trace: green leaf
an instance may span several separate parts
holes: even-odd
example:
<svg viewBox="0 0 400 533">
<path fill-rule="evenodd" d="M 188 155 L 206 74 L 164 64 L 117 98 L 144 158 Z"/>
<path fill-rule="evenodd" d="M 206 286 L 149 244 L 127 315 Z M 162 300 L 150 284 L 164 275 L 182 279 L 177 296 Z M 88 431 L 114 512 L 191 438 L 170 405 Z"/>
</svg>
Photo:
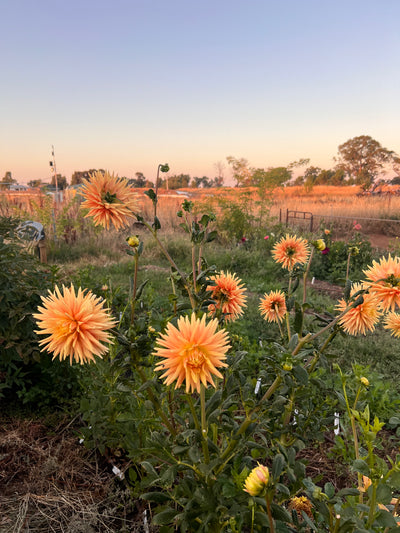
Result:
<svg viewBox="0 0 400 533">
<path fill-rule="evenodd" d="M 353 496 L 357 496 L 360 494 L 358 489 L 354 488 L 345 488 L 338 491 L 337 495 L 338 497 Z M 332 496 L 327 495 L 331 498 Z"/>
<path fill-rule="evenodd" d="M 285 459 L 283 455 L 281 454 L 276 454 L 273 460 L 271 471 L 272 478 L 275 480 L 279 479 L 280 476 L 283 470 L 285 463 Z"/>
<path fill-rule="evenodd" d="M 145 190 L 144 194 L 149 197 L 152 201 L 154 204 L 157 200 L 157 196 L 153 189 L 150 189 L 146 191 Z"/>
<path fill-rule="evenodd" d="M 157 230 L 161 229 L 161 224 L 157 216 L 154 217 L 154 221 L 152 225 L 152 227 L 155 229 L 153 230 Z"/>
<path fill-rule="evenodd" d="M 218 232 L 215 230 L 214 230 L 209 233 L 208 234 L 206 238 L 206 243 L 214 241 L 217 237 L 218 236 Z"/>
<path fill-rule="evenodd" d="M 364 475 L 368 477 L 370 477 L 370 469 L 368 465 L 365 461 L 361 459 L 358 459 L 353 462 L 352 467 L 356 472 L 359 472 Z"/>
<path fill-rule="evenodd" d="M 178 513 L 176 510 L 168 509 L 165 510 L 157 514 L 153 517 L 152 524 L 157 525 L 164 525 L 171 524 Z"/>
<path fill-rule="evenodd" d="M 305 368 L 297 364 L 292 370 L 293 375 L 294 375 L 297 380 L 301 385 L 306 386 L 308 383 L 308 375 L 309 377 L 307 370 L 303 369 Z"/>
<path fill-rule="evenodd" d="M 141 499 L 158 503 L 163 503 L 172 499 L 167 492 L 149 492 L 141 495 L 140 496 Z"/>
<path fill-rule="evenodd" d="M 397 524 L 396 520 L 390 512 L 382 509 L 383 510 L 380 510 L 375 519 L 377 524 L 382 528 L 391 527 L 395 527 Z M 400 528 L 397 529 L 400 531 Z"/>
<path fill-rule="evenodd" d="M 376 495 L 377 502 L 384 504 L 388 504 L 391 502 L 392 496 L 392 492 L 389 486 L 388 486 L 384 484 L 379 484 L 377 488 Z"/>
</svg>

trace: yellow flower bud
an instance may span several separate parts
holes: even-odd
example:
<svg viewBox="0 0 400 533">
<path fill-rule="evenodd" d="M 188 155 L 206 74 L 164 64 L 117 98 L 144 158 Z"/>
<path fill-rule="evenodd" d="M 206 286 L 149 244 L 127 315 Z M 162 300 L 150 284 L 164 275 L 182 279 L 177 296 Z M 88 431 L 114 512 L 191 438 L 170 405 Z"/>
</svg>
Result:
<svg viewBox="0 0 400 533">
<path fill-rule="evenodd" d="M 370 384 L 368 379 L 365 377 L 361 377 L 360 380 L 362 384 L 366 387 L 369 387 Z"/>
<path fill-rule="evenodd" d="M 253 469 L 245 481 L 244 490 L 252 496 L 256 496 L 262 493 L 262 492 L 267 485 L 269 480 L 269 471 L 267 467 L 259 464 Z"/>
<path fill-rule="evenodd" d="M 323 239 L 319 239 L 314 242 L 314 244 L 315 248 L 320 251 L 324 250 L 326 247 L 325 241 Z"/>
<path fill-rule="evenodd" d="M 292 370 L 292 364 L 288 362 L 285 362 L 282 366 L 285 371 L 289 371 Z"/>
<path fill-rule="evenodd" d="M 139 246 L 140 242 L 138 237 L 136 236 L 132 236 L 128 238 L 127 237 L 127 242 L 130 247 L 135 248 Z"/>
</svg>

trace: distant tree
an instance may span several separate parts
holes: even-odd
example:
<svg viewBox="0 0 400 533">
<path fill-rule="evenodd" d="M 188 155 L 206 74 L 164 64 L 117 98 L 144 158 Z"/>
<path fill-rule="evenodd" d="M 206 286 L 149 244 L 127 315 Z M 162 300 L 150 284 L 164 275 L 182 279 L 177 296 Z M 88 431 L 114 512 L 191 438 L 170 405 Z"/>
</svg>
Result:
<svg viewBox="0 0 400 533">
<path fill-rule="evenodd" d="M 9 189 L 12 183 L 17 183 L 17 180 L 14 179 L 13 180 L 11 171 L 6 171 L 5 174 L 0 183 L 0 189 Z"/>
<path fill-rule="evenodd" d="M 62 174 L 57 174 L 57 186 L 59 190 L 61 190 L 66 189 L 68 185 L 66 177 L 61 175 Z M 51 181 L 51 185 L 54 187 L 56 187 L 56 179 L 55 175 L 52 175 Z"/>
<path fill-rule="evenodd" d="M 128 181 L 131 186 L 135 188 L 142 188 L 147 187 L 148 180 L 147 180 L 142 172 L 136 172 L 135 174 L 136 178 L 130 179 Z"/>
<path fill-rule="evenodd" d="M 89 180 L 90 178 L 90 174 L 91 174 L 97 171 L 98 170 L 96 169 L 89 169 L 91 170 L 80 171 L 76 171 L 72 174 L 71 181 L 71 186 L 75 185 L 82 184 L 84 180 Z M 103 173 L 106 172 L 102 169 L 99 169 L 98 171 Z"/>
<path fill-rule="evenodd" d="M 395 185 L 400 185 L 400 176 L 396 176 L 390 180 L 390 184 Z"/>
<path fill-rule="evenodd" d="M 237 159 L 232 156 L 228 156 L 227 159 L 229 165 L 231 165 L 233 173 L 233 177 L 236 181 L 236 186 L 239 187 L 252 186 L 252 170 L 249 166 L 247 159 L 243 158 Z"/>
<path fill-rule="evenodd" d="M 178 175 L 172 175 L 165 179 L 160 179 L 160 186 L 162 187 L 166 187 L 167 185 L 167 179 L 168 181 L 168 188 L 171 189 L 176 189 L 185 188 L 189 187 L 189 183 L 191 179 L 190 175 L 184 174 L 180 174 Z"/>
<path fill-rule="evenodd" d="M 253 169 L 252 176 L 252 184 L 259 187 L 271 189 L 282 186 L 292 178 L 292 172 L 285 167 L 271 167 L 265 170 L 261 168 L 257 169 Z"/>
<path fill-rule="evenodd" d="M 41 179 L 35 179 L 28 182 L 28 186 L 34 188 L 40 187 L 43 183 Z"/>
<path fill-rule="evenodd" d="M 290 184 L 290 185 L 295 186 L 303 186 L 304 184 L 304 176 L 300 175 L 299 174 Z"/>
<path fill-rule="evenodd" d="M 360 185 L 365 189 L 369 188 L 380 173 L 385 173 L 385 167 L 392 166 L 392 169 L 400 164 L 400 157 L 394 152 L 382 147 L 380 143 L 369 136 L 363 135 L 350 139 L 338 147 L 338 155 L 335 159 L 337 163 L 336 169 L 342 169 L 348 177 L 353 179 L 354 183 Z"/>
<path fill-rule="evenodd" d="M 216 187 L 220 187 L 223 185 L 224 181 L 224 174 L 226 166 L 224 162 L 220 161 L 218 161 L 218 162 L 214 164 L 215 170 L 216 168 L 217 175 L 214 179 L 214 185 L 212 185 Z"/>
</svg>

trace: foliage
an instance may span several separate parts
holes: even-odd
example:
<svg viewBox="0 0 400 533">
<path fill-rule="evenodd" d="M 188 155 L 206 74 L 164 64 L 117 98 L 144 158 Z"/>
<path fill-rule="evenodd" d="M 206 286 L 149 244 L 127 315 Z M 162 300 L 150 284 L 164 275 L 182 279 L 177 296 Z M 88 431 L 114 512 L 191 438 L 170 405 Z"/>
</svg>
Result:
<svg viewBox="0 0 400 533">
<path fill-rule="evenodd" d="M 41 354 L 37 336 L 35 332 L 36 325 L 32 315 L 41 303 L 41 297 L 52 287 L 57 277 L 57 269 L 40 264 L 35 256 L 24 251 L 23 244 L 18 238 L 17 231 L 19 221 L 15 219 L 0 218 L 0 343 L 0 396 L 10 399 L 15 395 L 24 403 L 40 406 L 61 403 L 78 389 L 75 370 L 64 364 L 51 362 L 49 356 Z"/>
<path fill-rule="evenodd" d="M 352 178 L 356 184 L 362 185 L 364 189 L 368 189 L 373 183 L 379 172 L 382 172 L 386 165 L 399 165 L 400 159 L 398 155 L 394 152 L 382 147 L 380 143 L 369 136 L 364 135 L 350 139 L 338 147 L 337 167 L 344 170 L 348 177 Z"/>
<path fill-rule="evenodd" d="M 311 272 L 313 276 L 319 280 L 324 280 L 336 283 L 346 279 L 346 272 L 349 263 L 349 270 L 348 274 L 353 281 L 359 281 L 363 276 L 363 271 L 374 257 L 372 247 L 368 239 L 359 233 L 355 232 L 349 241 L 338 240 L 332 241 L 329 236 L 323 235 L 326 245 L 327 250 L 323 250 L 316 253 L 311 266 Z"/>
</svg>

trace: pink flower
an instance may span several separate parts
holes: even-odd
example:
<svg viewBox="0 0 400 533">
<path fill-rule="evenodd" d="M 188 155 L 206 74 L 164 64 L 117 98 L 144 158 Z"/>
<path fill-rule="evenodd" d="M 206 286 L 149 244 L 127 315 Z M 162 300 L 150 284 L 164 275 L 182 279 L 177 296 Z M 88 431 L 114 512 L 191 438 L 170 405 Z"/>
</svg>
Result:
<svg viewBox="0 0 400 533">
<path fill-rule="evenodd" d="M 328 254 L 330 250 L 329 247 L 325 247 L 321 252 L 323 255 L 327 255 Z"/>
<path fill-rule="evenodd" d="M 264 238 L 264 240 L 268 240 L 269 239 L 269 235 L 266 235 Z"/>
<path fill-rule="evenodd" d="M 359 230 L 363 227 L 358 223 L 356 222 L 358 221 L 353 221 L 353 229 L 355 230 Z"/>
<path fill-rule="evenodd" d="M 246 237 L 242 237 L 241 240 L 241 242 L 246 242 L 248 239 Z"/>
</svg>

